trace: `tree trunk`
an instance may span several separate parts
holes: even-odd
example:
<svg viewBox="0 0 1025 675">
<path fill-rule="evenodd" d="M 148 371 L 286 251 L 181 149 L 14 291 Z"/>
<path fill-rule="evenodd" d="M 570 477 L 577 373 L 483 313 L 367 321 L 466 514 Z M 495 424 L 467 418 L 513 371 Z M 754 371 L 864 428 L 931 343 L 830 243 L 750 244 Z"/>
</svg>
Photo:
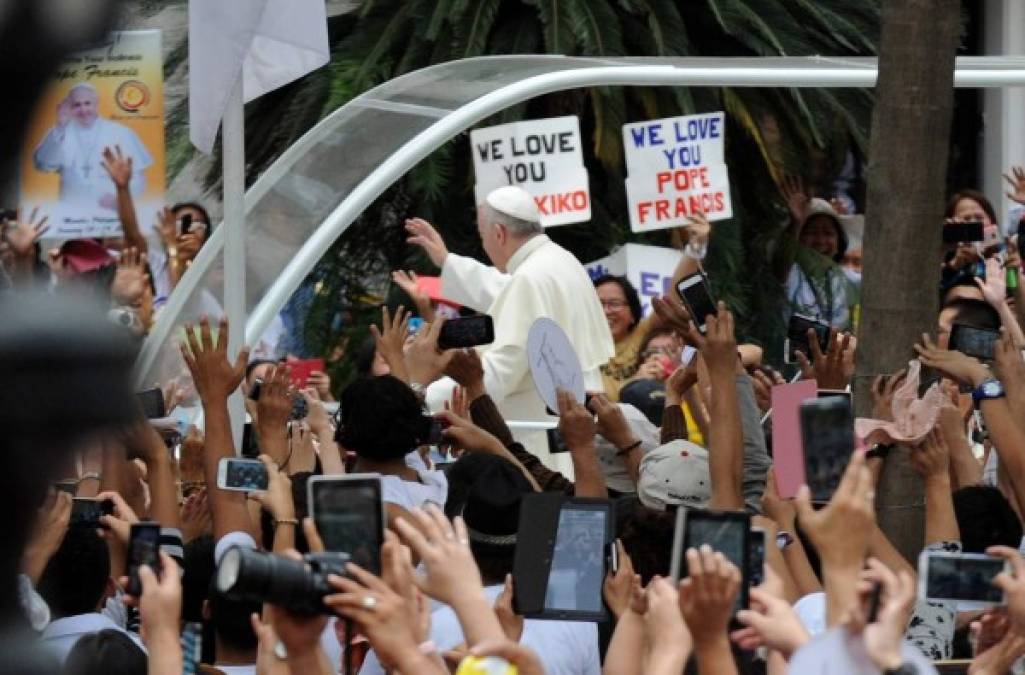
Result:
<svg viewBox="0 0 1025 675">
<path fill-rule="evenodd" d="M 855 386 L 857 416 L 871 416 L 870 385 L 876 374 L 896 372 L 913 356 L 913 345 L 923 332 L 934 333 L 938 309 L 939 257 L 953 99 L 954 58 L 960 35 L 960 8 L 958 0 L 884 0 L 882 10 L 882 32 L 869 153 L 862 301 Z M 923 545 L 923 497 L 920 479 L 910 467 L 907 448 L 896 448 L 889 456 L 876 494 L 880 526 L 905 557 L 914 560 Z"/>
</svg>

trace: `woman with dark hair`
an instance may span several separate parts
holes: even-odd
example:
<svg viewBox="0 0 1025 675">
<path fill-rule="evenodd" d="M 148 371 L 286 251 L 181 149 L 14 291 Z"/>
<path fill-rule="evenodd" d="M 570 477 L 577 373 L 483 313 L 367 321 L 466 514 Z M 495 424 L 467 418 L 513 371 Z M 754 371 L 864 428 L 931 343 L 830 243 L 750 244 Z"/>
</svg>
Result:
<svg viewBox="0 0 1025 675">
<path fill-rule="evenodd" d="M 357 473 L 378 473 L 382 475 L 384 501 L 408 509 L 424 506 L 429 502 L 444 508 L 448 489 L 448 484 L 443 471 L 415 468 L 407 463 L 407 456 L 415 452 L 418 447 L 427 443 L 431 433 L 432 419 L 424 415 L 419 398 L 404 382 L 390 375 L 357 379 L 342 392 L 340 403 L 342 418 L 334 439 L 345 449 L 355 452 L 357 457 L 353 471 Z M 421 468 L 421 463 L 413 461 Z"/>
</svg>

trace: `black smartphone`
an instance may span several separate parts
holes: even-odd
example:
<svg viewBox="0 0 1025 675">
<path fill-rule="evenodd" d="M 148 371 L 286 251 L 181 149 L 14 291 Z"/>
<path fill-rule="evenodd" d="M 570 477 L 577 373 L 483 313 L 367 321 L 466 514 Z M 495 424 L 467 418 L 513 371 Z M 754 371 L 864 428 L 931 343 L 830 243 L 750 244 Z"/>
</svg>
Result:
<svg viewBox="0 0 1025 675">
<path fill-rule="evenodd" d="M 805 481 L 810 488 L 812 501 L 827 502 L 832 496 L 842 477 L 854 448 L 853 422 L 849 397 L 826 397 L 807 400 L 801 403 L 799 414 L 804 457 Z"/>
<path fill-rule="evenodd" d="M 54 482 L 53 487 L 58 491 L 65 492 L 73 497 L 77 494 L 78 481 L 74 480 L 63 480 Z"/>
<path fill-rule="evenodd" d="M 259 447 L 257 436 L 253 429 L 252 422 L 245 422 L 243 429 L 241 453 L 242 457 L 249 459 L 256 459 L 261 453 Z"/>
<path fill-rule="evenodd" d="M 671 556 L 670 574 L 675 581 L 688 575 L 685 551 L 691 548 L 697 549 L 706 544 L 719 553 L 735 565 L 744 577 L 734 610 L 748 608 L 748 589 L 750 585 L 749 547 L 750 531 L 750 515 L 742 511 L 719 511 L 679 508 L 677 512 L 676 528 Z"/>
<path fill-rule="evenodd" d="M 138 576 L 138 570 L 143 565 L 147 565 L 159 575 L 162 567 L 159 555 L 160 533 L 160 525 L 152 522 L 139 522 L 131 525 L 131 531 L 128 548 L 128 570 L 129 582 L 127 591 L 131 595 L 138 597 L 142 593 L 141 583 Z"/>
<path fill-rule="evenodd" d="M 422 439 L 421 444 L 426 445 L 441 445 L 445 440 L 443 433 L 445 426 L 444 422 L 440 419 L 429 415 L 423 415 L 422 423 L 425 430 L 425 438 Z"/>
<path fill-rule="evenodd" d="M 749 531 L 747 543 L 747 573 L 749 586 L 756 587 L 762 584 L 764 580 L 764 573 L 766 542 L 766 534 L 764 530 L 758 527 L 754 527 Z"/>
<path fill-rule="evenodd" d="M 952 327 L 949 339 L 949 348 L 986 362 L 992 362 L 995 358 L 995 345 L 1000 339 L 999 331 L 975 327 L 970 325 L 955 323 Z"/>
<path fill-rule="evenodd" d="M 708 316 L 717 314 L 717 307 L 710 290 L 707 279 L 703 273 L 697 272 L 684 278 L 677 283 L 676 290 L 683 301 L 694 323 L 703 335 L 706 331 L 706 320 Z"/>
<path fill-rule="evenodd" d="M 103 500 L 75 497 L 73 500 L 69 526 L 93 528 L 102 527 L 100 523 L 100 517 L 104 515 L 111 515 L 114 511 L 114 505 L 112 500 Z"/>
<path fill-rule="evenodd" d="M 158 387 L 136 393 L 136 398 L 143 412 L 144 416 L 148 419 L 156 419 L 166 417 L 165 403 L 162 390 Z"/>
<path fill-rule="evenodd" d="M 192 226 L 193 218 L 192 214 L 188 213 L 184 213 L 179 220 L 180 224 L 180 235 L 188 234 L 191 230 Z"/>
<path fill-rule="evenodd" d="M 249 390 L 249 398 L 254 401 L 259 401 L 262 390 L 262 386 L 263 382 L 262 379 L 256 378 L 253 382 Z"/>
<path fill-rule="evenodd" d="M 919 598 L 940 601 L 955 601 L 966 608 L 980 608 L 1003 604 L 1004 592 L 992 584 L 996 576 L 1008 569 L 1008 562 L 1002 558 L 975 553 L 954 553 L 923 551 L 919 558 Z"/>
<path fill-rule="evenodd" d="M 307 483 L 308 508 L 327 551 L 349 554 L 351 561 L 376 574 L 381 573 L 381 548 L 384 539 L 385 515 L 381 477 L 377 474 L 351 474 L 342 476 L 312 476 Z"/>
<path fill-rule="evenodd" d="M 556 428 L 546 429 L 546 433 L 549 452 L 552 454 L 565 453 L 569 451 L 558 429 Z"/>
<path fill-rule="evenodd" d="M 438 348 L 442 350 L 471 347 L 492 343 L 494 339 L 494 327 L 492 317 L 488 315 L 476 315 L 467 317 L 462 317 L 446 320 L 442 326 L 438 338 Z"/>
<path fill-rule="evenodd" d="M 569 498 L 559 494 L 536 493 L 524 496 L 521 506 L 513 573 L 515 594 L 514 601 L 517 611 L 530 618 L 588 621 L 598 621 L 606 616 L 602 592 L 608 561 L 609 545 L 613 543 L 614 511 L 611 501 L 601 499 Z"/>
<path fill-rule="evenodd" d="M 945 223 L 942 230 L 942 239 L 944 244 L 953 244 L 984 241 L 984 227 L 982 221 L 969 221 L 958 223 Z"/>
<path fill-rule="evenodd" d="M 830 334 L 830 328 L 829 324 L 814 318 L 796 314 L 792 314 L 789 321 L 784 357 L 785 363 L 797 363 L 796 353 L 799 351 L 811 360 L 812 353 L 808 335 L 808 330 L 814 330 L 820 349 L 824 352 L 828 349 Z"/>
</svg>

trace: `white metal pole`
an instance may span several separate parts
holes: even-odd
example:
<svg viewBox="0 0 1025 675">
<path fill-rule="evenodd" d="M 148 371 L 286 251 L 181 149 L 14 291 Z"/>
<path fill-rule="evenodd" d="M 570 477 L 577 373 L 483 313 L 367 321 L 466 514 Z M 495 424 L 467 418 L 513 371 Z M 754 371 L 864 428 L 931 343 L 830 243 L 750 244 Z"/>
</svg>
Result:
<svg viewBox="0 0 1025 675">
<path fill-rule="evenodd" d="M 244 342 L 246 321 L 245 246 L 245 214 L 244 203 L 245 181 L 244 111 L 242 76 L 241 71 L 230 94 L 222 125 L 223 185 L 223 198 L 225 237 L 224 260 L 224 304 L 230 328 L 228 350 L 229 359 L 233 359 Z M 233 437 L 236 449 L 241 450 L 242 435 L 245 412 L 241 391 L 236 390 L 229 399 L 229 410 Z"/>
</svg>

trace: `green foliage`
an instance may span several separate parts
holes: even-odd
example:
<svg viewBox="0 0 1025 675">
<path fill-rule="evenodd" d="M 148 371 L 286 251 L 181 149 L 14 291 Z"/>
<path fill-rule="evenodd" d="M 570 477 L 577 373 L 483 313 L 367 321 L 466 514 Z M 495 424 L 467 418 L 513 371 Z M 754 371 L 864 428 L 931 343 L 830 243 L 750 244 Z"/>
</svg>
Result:
<svg viewBox="0 0 1025 675">
<path fill-rule="evenodd" d="M 249 106 L 247 128 L 250 177 L 255 177 L 304 131 L 351 98 L 385 80 L 431 64 L 483 54 L 547 53 L 594 56 L 641 56 L 868 55 L 874 53 L 879 31 L 879 1 L 805 0 L 457 0 L 364 0 L 355 14 L 331 18 L 329 30 L 333 53 L 330 66 Z M 783 230 L 777 183 L 786 172 L 802 175 L 809 184 L 824 188 L 839 169 L 848 150 L 865 153 L 872 95 L 864 90 L 603 87 L 548 95 L 518 105 L 481 124 L 576 113 L 580 118 L 593 199 L 591 223 L 555 228 L 548 234 L 586 261 L 599 257 L 624 241 L 668 245 L 670 231 L 631 235 L 626 214 L 621 129 L 625 122 L 721 109 L 727 111 L 727 156 L 733 189 L 735 218 L 716 224 L 708 266 L 718 293 L 737 309 L 744 338 L 764 343 L 773 342 L 780 332 L 782 293 L 768 263 Z M 325 318 L 341 311 L 349 325 L 363 325 L 368 297 L 386 300 L 387 288 L 375 288 L 389 269 L 403 267 L 433 273 L 423 255 L 403 243 L 401 219 L 416 214 L 434 221 L 454 251 L 481 256 L 473 223 L 473 178 L 467 137 L 462 134 L 434 153 L 377 201 L 325 255 L 316 276 L 324 283 L 308 322 L 317 349 L 327 353 L 343 339 Z"/>
</svg>

